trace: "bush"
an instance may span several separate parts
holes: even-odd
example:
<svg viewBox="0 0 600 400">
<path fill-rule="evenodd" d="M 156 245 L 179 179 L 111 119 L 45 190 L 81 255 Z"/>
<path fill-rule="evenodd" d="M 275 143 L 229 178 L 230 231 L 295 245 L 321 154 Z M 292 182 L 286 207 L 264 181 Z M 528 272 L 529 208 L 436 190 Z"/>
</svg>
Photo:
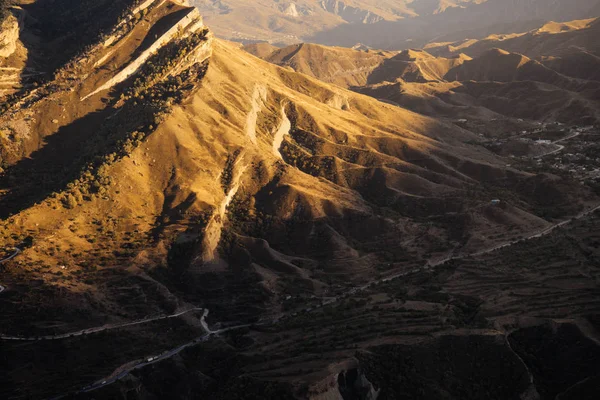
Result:
<svg viewBox="0 0 600 400">
<path fill-rule="evenodd" d="M 7 14 L 8 7 L 11 5 L 12 1 L 13 0 L 0 0 L 0 21 L 2 21 Z"/>
</svg>

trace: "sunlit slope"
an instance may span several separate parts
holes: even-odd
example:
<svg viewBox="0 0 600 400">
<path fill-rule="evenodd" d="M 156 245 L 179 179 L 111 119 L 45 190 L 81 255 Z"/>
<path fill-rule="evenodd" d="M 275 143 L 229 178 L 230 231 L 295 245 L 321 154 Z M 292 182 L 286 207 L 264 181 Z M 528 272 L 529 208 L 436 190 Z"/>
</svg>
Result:
<svg viewBox="0 0 600 400">
<path fill-rule="evenodd" d="M 597 35 L 600 26 L 597 19 L 578 20 L 561 23 L 549 22 L 536 29 L 527 32 L 507 34 L 494 34 L 481 39 L 474 39 L 451 43 L 431 43 L 425 46 L 428 52 L 435 55 L 447 56 L 451 54 L 465 53 L 470 56 L 474 57 L 494 48 L 501 48 L 506 51 L 520 53 L 532 58 L 544 56 L 556 56 L 577 50 L 586 49 L 594 53 L 598 51 L 598 43 L 594 40 Z"/>
<path fill-rule="evenodd" d="M 8 168 L 3 183 L 4 235 L 34 235 L 37 245 L 25 251 L 19 275 L 43 277 L 35 266 L 42 262 L 51 271 L 58 271 L 72 278 L 45 283 L 53 287 L 65 287 L 75 298 L 88 290 L 102 303 L 117 305 L 112 288 L 90 283 L 105 280 L 86 266 L 96 263 L 101 271 L 126 271 L 144 276 L 159 265 L 162 273 L 203 289 L 183 293 L 185 301 L 206 302 L 221 307 L 232 292 L 237 318 L 260 313 L 254 305 L 274 302 L 294 282 L 305 291 L 321 293 L 335 281 L 361 281 L 368 278 L 384 260 L 404 260 L 395 266 L 401 269 L 429 254 L 442 254 L 452 248 L 463 251 L 494 243 L 488 232 L 510 229 L 511 235 L 547 226 L 547 222 L 534 215 L 548 207 L 568 210 L 575 206 L 567 193 L 579 193 L 584 202 L 588 194 L 556 178 L 536 177 L 505 168 L 504 161 L 471 143 L 478 139 L 469 132 L 272 65 L 224 42 L 215 41 L 207 70 L 185 96 L 165 114 L 144 128 L 144 133 L 112 155 L 110 143 L 103 144 L 106 154 L 95 167 L 79 176 L 71 174 L 49 186 L 43 180 L 52 161 L 59 167 L 78 164 L 89 147 L 79 147 L 79 153 L 62 152 L 57 158 L 53 133 L 31 160 Z M 129 127 L 130 107 L 119 113 L 98 114 L 85 125 L 92 139 L 103 125 Z M 493 196 L 480 182 L 492 182 L 512 191 L 505 206 L 489 213 Z M 178 307 L 181 303 L 161 288 L 164 303 L 148 303 L 148 307 Z M 244 272 L 245 283 L 232 278 L 230 265 L 247 265 L 253 266 Z M 225 290 L 217 294 L 200 284 L 210 274 Z M 103 97 L 103 92 L 73 103 L 75 110 Z M 101 312 L 86 300 L 76 306 Z M 537 191 L 523 190 L 533 181 Z M 570 192 L 558 191 L 562 187 L 571 187 Z M 83 129 L 77 123 L 69 129 Z"/>
<path fill-rule="evenodd" d="M 312 44 L 299 44 L 276 50 L 267 55 L 261 56 L 264 60 L 286 67 L 291 67 L 297 72 L 303 73 L 317 78 L 325 82 L 347 87 L 365 85 L 370 75 L 391 53 L 372 51 L 358 51 L 346 48 L 328 47 Z"/>
</svg>

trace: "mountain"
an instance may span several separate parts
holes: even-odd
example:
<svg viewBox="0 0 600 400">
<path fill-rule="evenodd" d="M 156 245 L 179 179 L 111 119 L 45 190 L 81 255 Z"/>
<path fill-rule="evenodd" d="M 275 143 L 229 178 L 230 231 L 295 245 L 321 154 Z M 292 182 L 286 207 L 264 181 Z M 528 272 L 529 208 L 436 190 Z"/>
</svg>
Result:
<svg viewBox="0 0 600 400">
<path fill-rule="evenodd" d="M 374 84 L 388 81 L 392 82 L 400 79 L 409 82 L 424 82 L 442 80 L 455 67 L 462 65 L 466 61 L 471 59 L 463 54 L 449 58 L 435 57 L 425 51 L 412 49 L 401 52 L 397 55 L 386 59 L 368 76 L 367 83 Z"/>
<path fill-rule="evenodd" d="M 345 87 L 366 85 L 368 76 L 388 57 L 390 53 L 369 50 L 365 51 L 357 51 L 350 49 L 329 47 L 312 44 L 305 44 L 293 45 L 267 52 L 261 52 L 259 46 L 265 47 L 264 43 L 245 46 L 245 50 L 265 60 L 278 65 L 291 68 L 295 71 L 317 78 L 323 81 Z"/>
<path fill-rule="evenodd" d="M 433 54 L 448 57 L 459 52 L 473 56 L 477 56 L 496 47 L 500 47 L 506 51 L 524 54 L 561 73 L 571 77 L 598 81 L 596 72 L 600 50 L 595 39 L 600 32 L 600 24 L 597 18 L 592 19 L 571 21 L 563 23 L 550 22 L 537 29 L 522 33 L 509 35 L 492 35 L 480 40 L 468 40 L 463 42 L 442 44 L 438 43 L 428 44 L 425 48 Z"/>
<path fill-rule="evenodd" d="M 342 1 L 338 0 L 315 0 L 271 1 L 261 0 L 257 1 L 239 0 L 193 0 L 192 4 L 198 7 L 218 36 L 228 39 L 248 43 L 259 41 L 267 41 L 271 43 L 292 44 L 323 29 L 333 28 L 342 24 L 370 24 L 384 20 L 396 20 L 412 13 L 405 1 L 385 0 L 381 1 L 359 0 Z"/>
<path fill-rule="evenodd" d="M 473 56 L 477 56 L 493 48 L 501 48 L 507 51 L 525 54 L 533 58 L 538 58 L 544 56 L 558 56 L 562 54 L 569 54 L 579 49 L 584 48 L 592 53 L 596 53 L 599 51 L 597 43 L 593 40 L 598 33 L 600 26 L 597 18 L 592 19 L 569 21 L 561 23 L 551 22 L 546 23 L 539 27 L 526 32 L 509 34 L 494 34 L 482 39 L 469 39 L 464 41 L 451 43 L 429 43 L 424 48 L 429 52 L 435 55 L 448 56 L 459 53 L 463 53 Z"/>
<path fill-rule="evenodd" d="M 402 90 L 421 92 L 426 99 L 432 94 L 440 100 L 446 104 L 438 110 L 448 116 L 452 108 L 451 104 L 471 107 L 475 105 L 484 107 L 502 115 L 537 120 L 556 120 L 567 123 L 596 123 L 598 116 L 598 81 L 595 67 L 597 63 L 595 38 L 598 25 L 595 20 L 569 22 L 561 24 L 549 23 L 528 33 L 509 35 L 505 37 L 496 34 L 482 41 L 472 41 L 439 47 L 434 45 L 426 46 L 427 52 L 443 55 L 430 59 L 446 63 L 446 56 L 457 61 L 457 66 L 447 70 L 444 76 L 422 88 L 415 84 L 395 84 L 399 91 L 381 84 L 386 80 L 374 74 L 368 81 L 376 86 L 360 91 L 407 106 L 415 96 L 402 96 Z M 436 115 L 435 111 L 418 106 L 412 109 L 432 115 Z M 406 82 L 420 82 L 416 79 L 405 79 Z M 389 60 L 379 68 L 384 69 Z M 452 93 L 462 95 L 452 97 Z"/>
<path fill-rule="evenodd" d="M 577 398 L 594 391 L 600 356 L 598 341 L 598 192 L 591 180 L 541 167 L 532 159 L 515 160 L 489 148 L 488 138 L 449 119 L 426 116 L 320 80 L 307 73 L 335 77 L 339 69 L 371 66 L 369 58 L 417 64 L 424 80 L 458 69 L 467 77 L 496 73 L 489 63 L 467 58 L 438 62 L 422 51 L 390 54 L 307 46 L 274 51 L 277 59 L 306 69 L 304 74 L 263 60 L 229 42 L 215 38 L 197 8 L 184 1 L 47 0 L 21 3 L 13 13 L 25 14 L 16 43 L 26 50 L 23 61 L 43 73 L 35 85 L 18 88 L 3 101 L 0 117 L 0 234 L 4 249 L 0 256 L 0 335 L 5 372 L 0 378 L 0 396 L 8 399 L 65 397 L 107 399 L 204 398 L 208 399 L 357 398 L 445 397 L 454 398 Z M 299 62 L 322 56 L 333 69 Z M 588 140 L 594 132 L 581 130 L 578 135 Z M 336 65 L 332 54 L 348 58 Z"/>
<path fill-rule="evenodd" d="M 480 120 L 485 124 L 485 120 L 503 118 L 523 119 L 539 122 L 557 122 L 582 125 L 597 123 L 599 113 L 596 45 L 597 19 L 544 24 L 530 32 L 503 35 L 495 34 L 483 40 L 470 40 L 449 44 L 432 43 L 421 49 L 412 49 L 399 52 L 363 51 L 307 44 L 289 46 L 262 57 L 278 65 L 291 67 L 298 71 L 315 77 L 430 116 L 460 119 Z"/>
<path fill-rule="evenodd" d="M 246 0 L 193 0 L 193 5 L 197 6 L 218 37 L 241 42 L 246 44 L 265 41 L 275 44 L 288 45 L 300 42 L 306 42 L 337 46 L 351 47 L 360 42 L 372 47 L 395 50 L 421 46 L 433 39 L 446 39 L 443 41 L 456 41 L 468 37 L 483 37 L 488 34 L 504 30 L 512 32 L 533 27 L 541 21 L 566 21 L 584 18 L 594 15 L 593 7 L 599 8 L 598 0 L 527 0 L 523 1 L 481 0 L 321 0 L 250 1 Z"/>
<path fill-rule="evenodd" d="M 593 17 L 593 8 L 598 6 L 598 2 L 594 0 L 559 1 L 541 0 L 510 1 L 498 0 L 489 0 L 480 4 L 473 3 L 461 8 L 450 8 L 444 12 L 432 15 L 425 15 L 397 21 L 382 21 L 374 25 L 358 25 L 346 24 L 319 32 L 309 37 L 305 37 L 304 41 L 330 45 L 350 47 L 359 42 L 376 48 L 387 49 L 402 49 L 420 47 L 432 41 L 438 42 L 457 41 L 472 37 L 480 38 L 498 32 L 504 33 L 521 32 L 537 26 L 542 22 L 553 20 L 561 22 Z"/>
<path fill-rule="evenodd" d="M 244 46 L 244 50 L 258 57 L 263 59 L 267 57 L 277 50 L 279 50 L 279 47 L 274 46 L 266 42 L 257 43 L 251 44 Z"/>
<path fill-rule="evenodd" d="M 546 123 L 554 122 L 584 126 L 598 123 L 600 105 L 598 101 L 598 82 L 594 80 L 584 80 L 568 77 L 539 62 L 519 54 L 506 52 L 499 49 L 494 49 L 471 60 L 467 59 L 460 61 L 456 67 L 449 69 L 442 79 L 426 80 L 420 70 L 415 67 L 416 74 L 402 74 L 398 81 L 382 81 L 371 79 L 371 84 L 353 89 L 357 91 L 427 115 L 450 118 L 479 120 L 486 125 L 486 121 L 506 118 L 521 119 Z M 382 77 L 374 74 L 375 79 Z"/>
</svg>

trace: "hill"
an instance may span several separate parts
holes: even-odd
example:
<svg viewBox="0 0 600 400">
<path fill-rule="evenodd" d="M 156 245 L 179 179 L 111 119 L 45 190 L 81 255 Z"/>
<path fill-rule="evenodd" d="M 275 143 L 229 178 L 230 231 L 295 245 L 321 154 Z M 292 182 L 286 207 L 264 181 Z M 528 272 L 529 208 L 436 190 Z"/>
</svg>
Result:
<svg viewBox="0 0 600 400">
<path fill-rule="evenodd" d="M 396 56 L 387 58 L 378 66 L 368 78 L 368 84 L 374 84 L 384 82 L 393 82 L 399 79 L 410 82 L 423 82 L 443 80 L 450 70 L 460 65 L 471 58 L 462 55 L 452 58 L 433 57 L 428 52 L 411 49 L 402 52 Z"/>
<path fill-rule="evenodd" d="M 583 126 L 596 123 L 599 115 L 597 69 L 597 58 L 593 53 L 594 41 L 582 39 L 577 51 L 561 56 L 546 56 L 534 59 L 522 54 L 509 52 L 499 48 L 492 48 L 478 54 L 473 58 L 463 53 L 452 53 L 447 57 L 435 56 L 427 50 L 411 49 L 396 53 L 369 50 L 365 51 L 306 44 L 290 46 L 276 51 L 264 57 L 268 61 L 343 87 L 435 117 L 450 117 L 455 114 L 456 119 L 484 119 L 504 117 L 541 122 L 557 122 L 575 124 Z M 570 31 L 543 36 L 553 42 L 566 40 L 560 35 L 571 35 Z M 588 26 L 576 21 L 566 25 L 573 26 Z M 538 40 L 538 46 L 546 47 L 544 40 Z M 592 50 L 582 46 L 590 42 Z M 592 28 L 581 28 L 583 32 Z"/>
<path fill-rule="evenodd" d="M 506 51 L 524 54 L 531 58 L 537 58 L 545 56 L 554 56 L 567 55 L 583 48 L 593 53 L 598 53 L 597 43 L 592 39 L 596 37 L 600 28 L 599 20 L 595 19 L 578 20 L 560 23 L 551 22 L 545 24 L 540 27 L 527 32 L 502 35 L 494 34 L 482 39 L 474 39 L 452 43 L 431 43 L 425 46 L 426 50 L 434 55 L 447 56 L 460 53 L 464 53 L 474 57 L 494 48 L 501 48 Z"/>
<path fill-rule="evenodd" d="M 277 50 L 279 50 L 279 48 L 270 44 L 266 42 L 259 43 L 251 44 L 244 46 L 244 50 L 258 57 L 263 59 L 267 57 Z"/>
<path fill-rule="evenodd" d="M 598 61 L 599 49 L 595 38 L 599 33 L 600 25 L 597 19 L 588 19 L 559 23 L 551 22 L 544 25 L 540 28 L 523 33 L 508 35 L 493 35 L 480 40 L 469 40 L 464 42 L 447 44 L 428 44 L 425 49 L 433 54 L 447 57 L 459 52 L 475 57 L 484 53 L 495 47 L 499 47 L 506 51 L 520 53 L 536 60 L 562 74 L 576 78 L 592 80 L 598 80 L 596 73 Z"/>
<path fill-rule="evenodd" d="M 328 47 L 312 44 L 298 44 L 276 50 L 261 57 L 267 61 L 285 67 L 290 67 L 297 72 L 317 78 L 325 82 L 335 84 L 343 87 L 360 86 L 365 85 L 370 74 L 385 60 L 389 53 L 373 51 L 358 51 L 345 48 Z M 255 47 L 250 45 L 250 52 Z M 244 48 L 248 51 L 248 45 Z"/>
</svg>

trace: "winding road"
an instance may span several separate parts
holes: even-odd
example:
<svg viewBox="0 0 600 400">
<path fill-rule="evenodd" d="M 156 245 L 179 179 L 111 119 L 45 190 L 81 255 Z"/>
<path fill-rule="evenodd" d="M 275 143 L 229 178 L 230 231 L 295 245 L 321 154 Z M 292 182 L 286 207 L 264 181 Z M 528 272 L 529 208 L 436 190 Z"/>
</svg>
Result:
<svg viewBox="0 0 600 400">
<path fill-rule="evenodd" d="M 109 376 L 82 388 L 75 393 L 90 392 L 109 385 L 123 378 L 133 371 L 158 362 L 171 358 L 187 348 L 206 341 L 212 336 L 216 336 L 227 332 L 260 325 L 276 324 L 284 318 L 297 315 L 299 311 L 285 315 L 264 320 L 260 323 L 237 325 L 216 330 L 212 330 L 206 321 L 209 314 L 209 309 L 204 307 L 195 307 L 169 315 L 163 315 L 120 324 L 110 324 L 58 335 L 51 335 L 36 337 L 22 337 L 1 335 L 0 340 L 15 341 L 28 341 L 57 340 L 86 335 L 143 324 L 155 321 L 179 317 L 191 312 L 203 310 L 203 314 L 200 320 L 201 326 L 207 333 L 187 343 L 157 355 L 130 362 L 120 367 Z M 434 262 L 430 260 L 425 266 L 379 279 L 351 289 L 343 295 L 329 298 L 321 303 L 321 306 L 332 304 L 378 284 L 387 282 L 416 273 L 432 269 L 443 265 L 451 261 L 488 254 L 519 243 L 548 235 L 557 229 L 567 225 L 574 221 L 582 219 L 600 209 L 600 204 L 585 211 L 572 218 L 557 223 L 541 231 L 533 233 L 524 238 L 504 243 L 479 252 L 456 256 L 450 255 Z M 15 252 L 11 255 L 0 261 L 2 263 L 11 260 L 21 253 L 20 248 L 15 248 Z M 319 308 L 308 308 L 299 312 L 309 313 Z M 61 395 L 53 399 L 60 399 L 69 395 Z M 4 287 L 0 286 L 0 292 L 4 291 Z"/>
<path fill-rule="evenodd" d="M 178 354 L 187 348 L 207 341 L 211 336 L 215 336 L 226 332 L 258 325 L 256 324 L 250 324 L 238 325 L 216 330 L 211 330 L 206 321 L 209 314 L 209 309 L 205 308 L 200 321 L 202 326 L 206 330 L 205 334 L 189 342 L 154 356 L 150 356 L 143 359 L 127 363 L 116 369 L 111 375 L 84 387 L 74 393 L 77 394 L 91 392 L 107 386 L 125 377 L 133 371 L 141 369 L 147 366 L 170 358 Z M 52 400 L 58 400 L 72 395 L 72 393 L 67 395 L 62 395 L 52 398 Z M 203 309 L 201 308 L 195 308 L 186 311 L 188 312 Z M 173 317 L 182 315 L 186 312 L 168 316 Z M 128 325 L 120 325 L 121 328 Z"/>
<path fill-rule="evenodd" d="M 564 150 L 566 146 L 562 145 L 558 144 L 558 143 L 580 136 L 581 132 L 576 132 L 574 133 L 556 141 L 555 141 L 551 143 L 559 146 L 559 148 L 550 152 L 533 157 L 537 159 L 545 157 L 554 154 L 558 153 Z"/>
<path fill-rule="evenodd" d="M 205 315 L 209 314 L 206 309 L 200 308 L 192 308 L 169 315 L 162 315 L 125 323 L 117 324 L 109 324 L 98 327 L 90 328 L 58 335 L 49 335 L 33 337 L 24 337 L 0 335 L 0 340 L 21 341 L 57 340 L 80 336 L 112 330 L 127 327 L 144 324 L 156 321 L 170 319 L 179 317 L 194 311 L 205 310 Z M 205 316 L 203 316 L 202 321 L 204 320 Z"/>
<path fill-rule="evenodd" d="M 595 207 L 585 211 L 572 218 L 557 223 L 541 231 L 536 232 L 526 237 L 519 239 L 503 243 L 478 252 L 454 256 L 451 254 L 439 260 L 432 262 L 430 259 L 424 267 L 415 268 L 409 271 L 395 274 L 384 278 L 372 281 L 362 286 L 350 289 L 346 294 L 336 297 L 330 298 L 322 304 L 327 305 L 337 302 L 340 297 L 345 297 L 367 289 L 375 285 L 392 281 L 396 279 L 424 271 L 439 267 L 451 261 L 458 260 L 485 255 L 514 245 L 519 243 L 548 235 L 557 229 L 566 225 L 576 220 L 582 219 L 600 209 L 600 204 Z"/>
<path fill-rule="evenodd" d="M 206 341 L 212 336 L 217 336 L 222 333 L 260 325 L 275 324 L 286 317 L 296 316 L 299 312 L 295 312 L 265 320 L 259 323 L 238 325 L 216 330 L 210 329 L 206 320 L 209 314 L 209 309 L 205 308 L 201 320 L 201 324 L 206 334 L 176 348 L 151 357 L 129 363 L 120 367 L 109 376 L 83 388 L 76 393 L 90 392 L 109 385 L 123 378 L 133 371 L 172 357 L 187 348 Z M 372 281 L 362 286 L 353 288 L 344 294 L 339 296 L 329 298 L 321 303 L 322 306 L 333 304 L 344 298 L 365 290 L 377 284 L 387 282 L 416 273 L 432 269 L 443 265 L 451 261 L 488 254 L 519 243 L 548 235 L 557 229 L 577 220 L 582 219 L 600 209 L 600 204 L 585 211 L 572 218 L 562 221 L 522 239 L 512 241 L 501 244 L 479 252 L 455 256 L 450 255 L 434 262 L 429 261 L 424 267 L 416 268 L 410 271 L 396 274 L 380 279 Z M 300 312 L 310 313 L 319 308 L 308 308 Z M 64 398 L 68 395 L 62 395 L 52 400 Z M 123 323 L 120 327 L 129 325 Z"/>
</svg>

